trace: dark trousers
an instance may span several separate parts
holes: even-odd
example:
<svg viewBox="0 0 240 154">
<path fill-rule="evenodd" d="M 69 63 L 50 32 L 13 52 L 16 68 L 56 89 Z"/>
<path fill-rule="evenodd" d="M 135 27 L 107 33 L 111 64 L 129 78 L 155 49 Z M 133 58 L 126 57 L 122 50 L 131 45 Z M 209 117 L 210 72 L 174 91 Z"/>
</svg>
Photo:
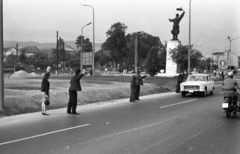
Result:
<svg viewBox="0 0 240 154">
<path fill-rule="evenodd" d="M 177 81 L 176 89 L 176 93 L 180 93 L 180 84 L 183 82 L 181 81 Z"/>
<path fill-rule="evenodd" d="M 77 91 L 73 91 L 69 90 L 69 100 L 68 104 L 67 111 L 68 112 L 76 113 L 77 101 Z"/>
<path fill-rule="evenodd" d="M 136 87 L 135 85 L 131 85 L 130 88 L 131 88 L 130 101 L 130 102 L 135 101 Z"/>
<path fill-rule="evenodd" d="M 140 85 L 136 85 L 136 89 L 135 100 L 139 100 L 140 89 Z"/>
</svg>

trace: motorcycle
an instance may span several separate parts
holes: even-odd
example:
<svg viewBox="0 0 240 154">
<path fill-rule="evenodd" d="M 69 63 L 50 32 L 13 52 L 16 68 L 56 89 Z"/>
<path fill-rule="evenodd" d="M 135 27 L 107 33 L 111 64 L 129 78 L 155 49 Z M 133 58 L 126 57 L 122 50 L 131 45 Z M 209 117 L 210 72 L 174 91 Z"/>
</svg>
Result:
<svg viewBox="0 0 240 154">
<path fill-rule="evenodd" d="M 235 114 L 238 112 L 240 112 L 240 106 L 237 105 L 237 102 L 235 98 L 234 100 L 234 95 L 232 94 L 224 94 L 224 102 L 222 103 L 222 107 L 224 111 L 225 109 L 226 117 L 229 118 L 230 118 L 232 113 Z"/>
</svg>

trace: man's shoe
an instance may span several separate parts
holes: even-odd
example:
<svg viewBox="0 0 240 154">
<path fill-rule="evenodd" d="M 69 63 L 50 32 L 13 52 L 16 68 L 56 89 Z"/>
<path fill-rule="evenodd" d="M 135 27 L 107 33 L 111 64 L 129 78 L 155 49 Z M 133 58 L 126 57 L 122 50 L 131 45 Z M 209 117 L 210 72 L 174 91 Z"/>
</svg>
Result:
<svg viewBox="0 0 240 154">
<path fill-rule="evenodd" d="M 48 115 L 50 114 L 44 113 L 41 114 L 44 115 Z"/>
<path fill-rule="evenodd" d="M 81 113 L 74 112 L 71 114 L 75 115 L 79 115 Z"/>
<path fill-rule="evenodd" d="M 71 112 L 67 112 L 69 114 L 73 114 Z"/>
</svg>

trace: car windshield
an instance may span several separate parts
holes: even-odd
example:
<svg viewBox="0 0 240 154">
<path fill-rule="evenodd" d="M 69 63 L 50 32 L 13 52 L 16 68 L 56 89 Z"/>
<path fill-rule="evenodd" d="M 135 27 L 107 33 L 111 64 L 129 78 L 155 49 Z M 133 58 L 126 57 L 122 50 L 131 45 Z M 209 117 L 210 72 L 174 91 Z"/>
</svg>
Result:
<svg viewBox="0 0 240 154">
<path fill-rule="evenodd" d="M 206 77 L 205 76 L 197 75 L 190 75 L 192 76 L 188 76 L 187 81 L 206 81 Z"/>
</svg>

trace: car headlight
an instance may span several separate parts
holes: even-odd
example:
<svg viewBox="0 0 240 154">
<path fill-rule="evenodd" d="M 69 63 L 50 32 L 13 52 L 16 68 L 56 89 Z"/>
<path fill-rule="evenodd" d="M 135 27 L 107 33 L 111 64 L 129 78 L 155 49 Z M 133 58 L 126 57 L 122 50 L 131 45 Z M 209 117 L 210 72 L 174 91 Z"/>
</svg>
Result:
<svg viewBox="0 0 240 154">
<path fill-rule="evenodd" d="M 200 84 L 200 89 L 204 89 L 204 85 L 202 84 Z"/>
</svg>

